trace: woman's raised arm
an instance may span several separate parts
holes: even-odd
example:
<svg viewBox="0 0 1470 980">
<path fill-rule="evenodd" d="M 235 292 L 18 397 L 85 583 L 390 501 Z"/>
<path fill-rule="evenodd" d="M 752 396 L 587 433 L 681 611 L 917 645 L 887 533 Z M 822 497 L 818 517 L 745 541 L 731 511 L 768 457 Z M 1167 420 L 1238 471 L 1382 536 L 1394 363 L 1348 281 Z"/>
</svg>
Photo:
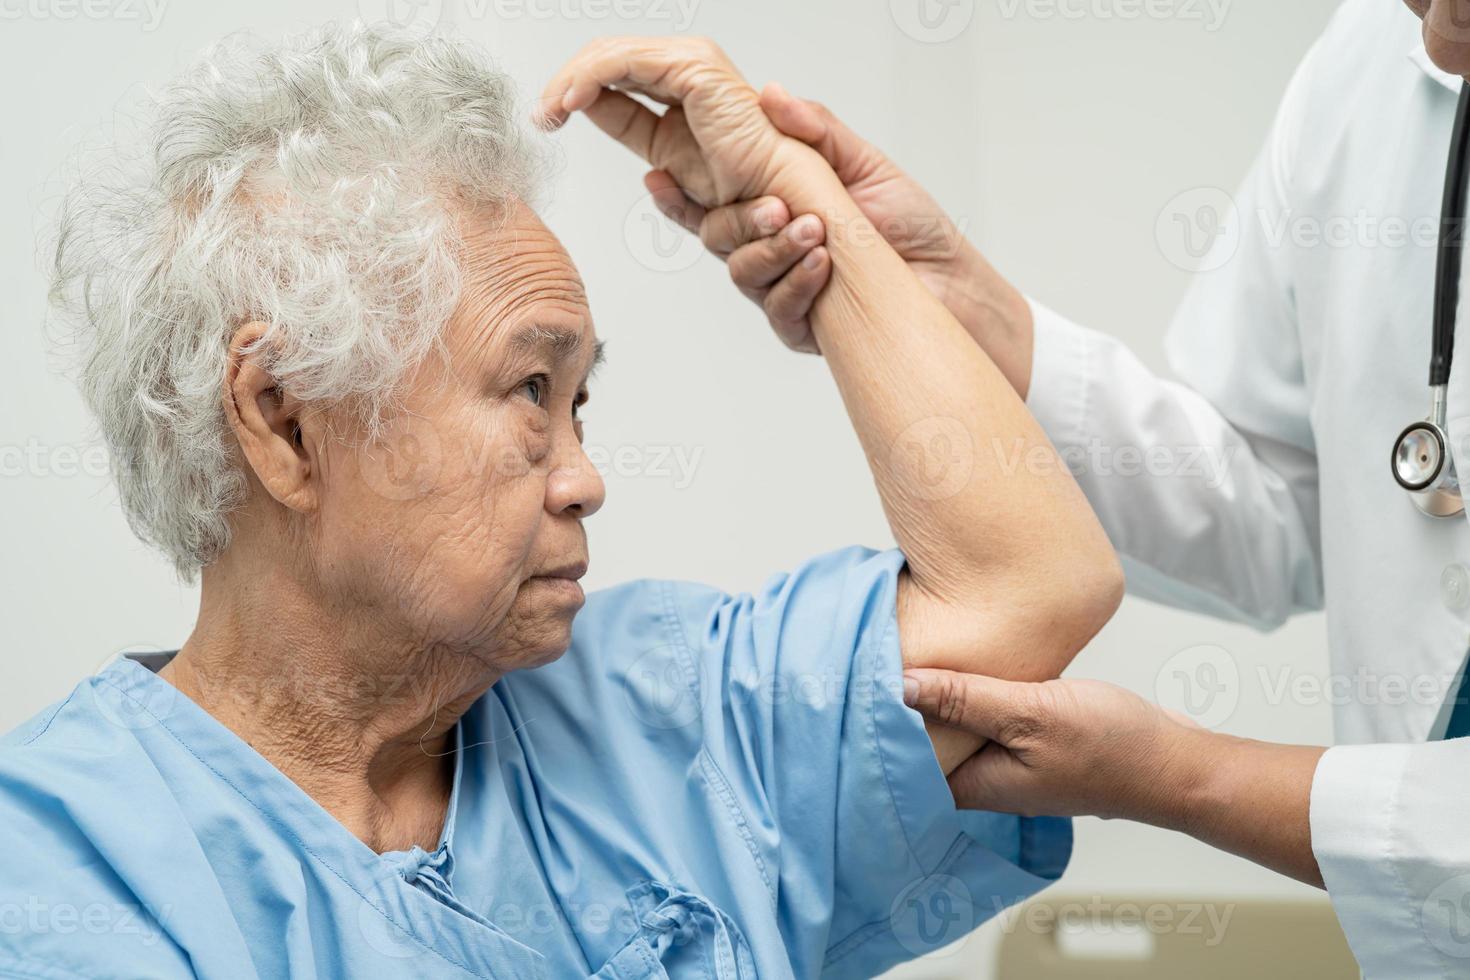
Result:
<svg viewBox="0 0 1470 980">
<path fill-rule="evenodd" d="M 831 256 L 832 279 L 811 310 L 812 327 L 865 450 L 891 527 L 909 566 L 899 599 L 905 662 L 1027 681 L 1056 676 L 1112 615 L 1122 596 L 1122 575 L 1113 550 L 1075 481 L 1006 379 L 941 303 L 934 298 L 855 205 L 831 167 L 814 149 L 779 133 L 760 110 L 759 97 L 718 48 L 703 39 L 613 38 L 594 43 L 566 65 L 546 88 L 541 111 L 551 126 L 582 110 L 605 130 L 673 178 L 707 208 L 766 194 L 787 201 L 793 214 L 816 213 L 828 231 L 821 257 Z M 979 746 L 976 737 L 936 733 L 936 748 L 947 772 Z M 673 106 L 662 116 L 617 90 L 640 92 Z"/>
</svg>

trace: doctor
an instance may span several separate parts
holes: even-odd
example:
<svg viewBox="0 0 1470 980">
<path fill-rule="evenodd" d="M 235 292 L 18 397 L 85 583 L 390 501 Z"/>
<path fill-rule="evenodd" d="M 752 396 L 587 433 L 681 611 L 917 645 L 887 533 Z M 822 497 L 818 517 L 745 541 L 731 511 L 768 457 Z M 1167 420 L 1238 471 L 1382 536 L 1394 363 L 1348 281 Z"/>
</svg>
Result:
<svg viewBox="0 0 1470 980">
<path fill-rule="evenodd" d="M 1409 492 L 1394 478 L 1390 451 L 1407 425 L 1430 411 L 1429 376 L 1441 198 L 1462 76 L 1470 74 L 1470 0 L 1375 0 L 1347 0 L 1291 81 L 1266 146 L 1236 198 L 1238 236 L 1225 236 L 1185 299 L 1166 340 L 1174 378 L 1157 376 L 1121 344 L 1022 297 L 967 244 L 925 192 L 824 110 L 769 86 L 762 102 L 779 127 L 823 150 L 861 206 L 1023 394 L 1064 458 L 1088 460 L 1078 478 L 1123 558 L 1136 595 L 1271 630 L 1298 612 L 1326 608 L 1333 673 L 1362 694 L 1337 708 L 1338 748 L 1256 744 L 1191 727 L 1121 689 L 1082 680 L 1026 685 L 915 671 L 909 700 L 930 715 L 994 740 L 951 778 L 962 805 L 1027 812 L 1125 817 L 1179 829 L 1328 890 L 1359 962 L 1369 978 L 1470 976 L 1470 739 L 1470 707 L 1455 713 L 1470 640 L 1470 527 L 1463 513 L 1437 518 L 1420 511 L 1459 509 Z M 830 270 L 805 258 L 822 236 L 821 223 L 765 198 L 706 213 L 686 202 L 667 175 L 654 171 L 646 181 L 666 211 L 702 236 L 791 347 L 814 348 L 804 315 Z M 1446 391 L 1446 449 L 1461 473 L 1470 474 L 1470 318 L 1466 312 L 1459 333 L 1463 365 L 1450 373 Z M 1198 454 L 1230 463 L 1218 476 L 1125 475 L 1097 462 L 1120 450 Z M 1430 439 L 1397 460 L 1402 473 L 1433 459 Z M 1345 223 L 1357 229 L 1351 242 L 1298 233 Z M 1453 253 L 1444 299 L 1453 294 L 1459 272 Z"/>
</svg>

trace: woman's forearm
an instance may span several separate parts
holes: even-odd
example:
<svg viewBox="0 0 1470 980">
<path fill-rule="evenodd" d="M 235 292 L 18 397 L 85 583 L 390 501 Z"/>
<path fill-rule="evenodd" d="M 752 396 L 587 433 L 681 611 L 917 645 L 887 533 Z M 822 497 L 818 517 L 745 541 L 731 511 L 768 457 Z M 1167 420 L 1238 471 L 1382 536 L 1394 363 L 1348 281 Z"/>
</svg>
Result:
<svg viewBox="0 0 1470 980">
<path fill-rule="evenodd" d="M 864 447 L 894 533 L 907 556 L 913 581 L 926 593 L 983 616 L 998 602 L 1019 603 L 1036 614 L 1038 648 L 1015 651 L 1016 661 L 1005 675 L 1018 678 L 1054 676 L 1115 609 L 1122 583 L 1113 550 L 1072 477 L 1006 378 L 942 303 L 931 294 L 858 209 L 829 167 L 813 153 L 780 171 L 771 190 L 797 213 L 816 212 L 825 220 L 833 277 L 811 312 L 812 326 Z M 1078 624 L 1077 635 L 1068 637 L 1067 623 Z"/>
</svg>

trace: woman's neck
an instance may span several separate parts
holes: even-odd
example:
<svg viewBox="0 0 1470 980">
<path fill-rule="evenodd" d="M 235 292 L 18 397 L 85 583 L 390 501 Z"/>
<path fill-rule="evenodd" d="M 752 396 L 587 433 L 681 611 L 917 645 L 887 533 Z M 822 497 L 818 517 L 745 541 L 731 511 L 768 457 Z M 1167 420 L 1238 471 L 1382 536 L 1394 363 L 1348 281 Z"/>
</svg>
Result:
<svg viewBox="0 0 1470 980">
<path fill-rule="evenodd" d="M 484 659 L 386 639 L 390 631 L 328 610 L 288 577 L 238 588 L 227 570 L 211 568 L 205 573 L 199 618 L 189 640 L 160 675 L 254 748 L 367 845 L 380 852 L 418 845 L 429 851 L 437 847 L 452 787 L 454 727 L 460 717 L 497 678 Z"/>
</svg>

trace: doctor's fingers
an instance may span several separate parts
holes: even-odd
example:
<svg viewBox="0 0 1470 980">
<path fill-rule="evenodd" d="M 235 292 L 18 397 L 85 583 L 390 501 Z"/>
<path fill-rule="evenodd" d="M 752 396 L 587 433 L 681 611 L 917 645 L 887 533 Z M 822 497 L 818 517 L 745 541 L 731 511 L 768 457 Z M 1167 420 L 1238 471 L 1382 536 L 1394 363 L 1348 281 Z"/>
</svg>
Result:
<svg viewBox="0 0 1470 980">
<path fill-rule="evenodd" d="M 959 729 L 1006 747 L 1026 742 L 1047 728 L 1049 712 L 1039 692 L 1040 684 L 1007 681 L 979 675 L 934 669 L 911 669 L 904 672 L 904 701 L 929 719 L 947 727 Z"/>
<path fill-rule="evenodd" d="M 758 298 L 760 290 L 741 289 L 745 294 L 760 302 L 774 331 L 786 346 L 801 353 L 821 354 L 820 347 L 810 326 L 809 313 L 816 298 L 829 280 L 831 272 L 831 259 L 828 250 L 821 245 L 807 253 L 797 265 L 765 293 L 763 299 Z"/>
<path fill-rule="evenodd" d="M 741 246 L 728 255 L 727 261 L 732 280 L 743 289 L 759 289 L 768 287 L 784 276 L 811 252 L 825 242 L 825 227 L 817 215 L 807 214 L 797 218 L 776 234 Z"/>
<path fill-rule="evenodd" d="M 771 196 L 764 196 L 740 202 L 709 210 L 697 231 L 703 244 L 713 253 L 724 258 L 743 246 L 768 238 L 786 228 L 791 222 L 791 214 L 783 200 Z"/>
<path fill-rule="evenodd" d="M 872 175 L 874 171 L 888 163 L 888 159 L 883 153 L 852 130 L 821 103 L 795 97 L 777 82 L 771 82 L 760 93 L 760 105 L 770 120 L 780 131 L 813 147 L 824 157 L 846 186 Z"/>
<path fill-rule="evenodd" d="M 1058 807 L 1047 798 L 1042 776 L 1022 762 L 1010 750 L 992 741 L 964 762 L 949 775 L 948 783 L 957 806 L 964 809 L 1036 816 L 1057 811 Z"/>
<path fill-rule="evenodd" d="M 707 210 L 687 195 L 676 178 L 665 170 L 655 169 L 645 174 L 644 183 L 660 211 L 680 226 L 699 236 L 708 249 L 722 259 L 726 259 L 737 248 L 777 234 L 790 223 L 790 211 L 782 200 L 771 195 Z"/>
<path fill-rule="evenodd" d="M 701 236 L 714 252 L 731 261 L 732 278 L 742 293 L 764 310 L 777 336 L 788 347 L 798 352 L 821 354 L 807 319 L 812 305 L 831 277 L 831 255 L 818 245 L 798 245 L 790 236 L 780 243 L 771 241 L 772 234 L 788 227 L 789 211 L 779 198 L 764 197 L 708 211 L 687 197 L 670 174 L 656 169 L 645 175 L 644 182 L 659 210 L 678 225 Z M 813 216 L 819 232 L 812 240 L 819 244 L 825 237 L 820 221 Z M 800 237 L 804 241 L 811 233 L 810 224 Z M 726 254 L 718 250 L 725 244 L 734 250 Z"/>
</svg>

